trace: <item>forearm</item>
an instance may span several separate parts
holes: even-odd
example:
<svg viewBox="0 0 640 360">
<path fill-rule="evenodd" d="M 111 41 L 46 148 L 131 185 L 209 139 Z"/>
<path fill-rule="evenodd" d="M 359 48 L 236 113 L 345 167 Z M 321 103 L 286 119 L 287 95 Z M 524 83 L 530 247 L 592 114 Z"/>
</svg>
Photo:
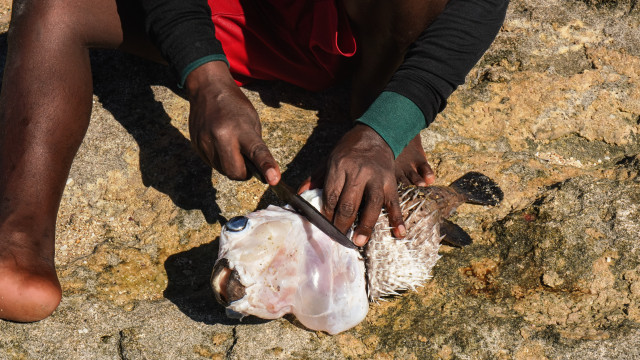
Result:
<svg viewBox="0 0 640 360">
<path fill-rule="evenodd" d="M 162 55 L 169 64 L 181 87 L 182 86 L 190 72 L 204 63 L 218 60 L 227 62 L 221 45 L 215 37 L 215 30 L 211 17 L 210 9 L 206 0 L 139 0 L 145 12 L 145 28 L 152 41 L 159 49 Z"/>
<path fill-rule="evenodd" d="M 444 109 L 447 99 L 458 86 L 464 83 L 466 76 L 492 43 L 503 22 L 508 4 L 508 0 L 487 0 L 483 1 L 465 0 L 451 0 L 443 12 L 419 37 L 408 51 L 404 61 L 393 76 L 382 94 L 359 120 L 375 129 L 389 144 L 397 156 L 413 137 L 432 122 L 438 113 Z"/>
</svg>

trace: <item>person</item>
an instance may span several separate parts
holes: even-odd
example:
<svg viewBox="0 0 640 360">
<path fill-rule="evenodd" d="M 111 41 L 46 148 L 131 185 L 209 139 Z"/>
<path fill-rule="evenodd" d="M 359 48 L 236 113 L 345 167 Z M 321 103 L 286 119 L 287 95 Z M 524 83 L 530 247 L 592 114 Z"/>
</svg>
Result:
<svg viewBox="0 0 640 360">
<path fill-rule="evenodd" d="M 246 161 L 252 162 L 272 186 L 281 180 L 279 167 L 262 138 L 258 113 L 237 85 L 252 79 L 281 79 L 309 89 L 321 89 L 346 76 L 351 76 L 351 114 L 354 124 L 328 156 L 323 171 L 302 183 L 301 190 L 318 184 L 324 187 L 324 214 L 345 232 L 359 215 L 354 241 L 361 246 L 366 242 L 381 211 L 385 207 L 396 237 L 405 235 L 396 192 L 397 180 L 425 186 L 435 180 L 418 135 L 445 106 L 447 97 L 456 89 L 493 41 L 505 17 L 508 0 L 238 0 L 79 0 L 14 0 L 8 38 L 8 49 L 0 101 L 0 318 L 22 322 L 38 321 L 52 314 L 62 298 L 54 263 L 56 215 L 70 167 L 88 126 L 92 101 L 92 87 L 89 48 L 114 48 L 169 64 L 190 103 L 189 129 L 193 148 L 208 164 L 233 180 L 248 179 Z"/>
</svg>

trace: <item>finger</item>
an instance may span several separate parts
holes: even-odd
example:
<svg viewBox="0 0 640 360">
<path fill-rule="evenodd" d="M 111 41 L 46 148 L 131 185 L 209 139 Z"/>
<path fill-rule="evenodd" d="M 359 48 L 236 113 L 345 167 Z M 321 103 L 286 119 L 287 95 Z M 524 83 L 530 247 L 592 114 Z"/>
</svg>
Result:
<svg viewBox="0 0 640 360">
<path fill-rule="evenodd" d="M 412 185 L 412 182 L 406 177 L 404 173 L 402 173 L 396 175 L 396 180 L 400 183 L 406 186 L 408 186 Z"/>
<path fill-rule="evenodd" d="M 207 146 L 203 146 L 196 149 L 196 151 L 201 159 L 209 166 L 213 168 L 221 174 L 226 175 L 226 174 L 222 169 L 222 165 L 219 156 L 219 154 L 212 150 L 213 146 L 210 144 Z"/>
<path fill-rule="evenodd" d="M 230 179 L 235 180 L 247 180 L 247 175 L 246 166 L 238 142 L 234 142 L 230 144 L 221 144 L 218 147 L 218 155 L 222 172 L 225 175 Z"/>
<path fill-rule="evenodd" d="M 213 168 L 219 172 L 221 171 L 222 167 L 219 157 L 215 154 L 211 156 L 214 158 L 210 161 L 214 164 L 210 164 Z"/>
<path fill-rule="evenodd" d="M 215 157 L 213 151 L 211 151 L 212 143 L 204 141 L 202 139 L 198 134 L 196 123 L 193 119 L 193 112 L 189 119 L 189 130 L 191 142 L 192 147 L 198 156 L 208 165 L 215 168 L 219 171 L 221 170 L 221 167 L 215 167 L 214 159 Z"/>
<path fill-rule="evenodd" d="M 312 182 L 311 177 L 307 177 L 301 184 L 298 189 L 297 192 L 298 195 L 302 194 L 302 193 L 311 189 L 312 187 Z"/>
<path fill-rule="evenodd" d="M 197 138 L 192 137 L 191 142 L 192 148 L 201 159 L 207 164 L 212 167 L 213 167 L 213 162 L 211 157 L 206 154 L 210 152 L 207 150 L 205 150 L 206 146 Z"/>
<path fill-rule="evenodd" d="M 389 224 L 393 229 L 394 236 L 398 238 L 403 238 L 406 234 L 406 230 L 403 219 L 402 212 L 400 207 L 398 194 L 395 188 L 389 186 L 386 192 L 385 197 L 385 208 L 387 212 L 389 220 Z"/>
<path fill-rule="evenodd" d="M 435 181 L 435 174 L 430 165 L 426 162 L 424 163 L 419 165 L 417 169 L 418 172 L 427 185 L 432 185 Z"/>
<path fill-rule="evenodd" d="M 415 168 L 411 168 L 411 170 L 406 172 L 405 175 L 409 180 L 411 185 L 412 184 L 418 186 L 427 186 L 427 185 L 426 181 L 422 175 L 418 173 L 418 172 Z"/>
<path fill-rule="evenodd" d="M 326 166 L 323 165 L 319 168 L 310 176 L 305 179 L 300 186 L 298 190 L 298 195 L 306 191 L 313 189 L 319 188 L 323 187 L 326 170 Z"/>
<path fill-rule="evenodd" d="M 330 169 L 326 174 L 324 180 L 322 208 L 322 212 L 328 220 L 333 221 L 334 217 L 334 213 L 342 192 L 345 180 L 345 175 L 343 172 L 333 171 Z"/>
<path fill-rule="evenodd" d="M 358 213 L 358 210 L 362 201 L 364 190 L 364 184 L 357 181 L 351 180 L 347 177 L 338 202 L 335 208 L 333 222 L 336 227 L 344 233 L 346 233 L 354 222 Z"/>
<path fill-rule="evenodd" d="M 380 215 L 384 202 L 384 195 L 381 188 L 372 188 L 365 191 L 364 202 L 359 215 L 359 221 L 355 231 L 354 244 L 358 246 L 364 246 L 370 237 L 374 227 Z"/>
<path fill-rule="evenodd" d="M 260 137 L 252 146 L 248 156 L 250 161 L 257 166 L 262 175 L 269 185 L 275 185 L 280 181 L 281 173 L 278 165 L 265 143 L 264 143 Z"/>
</svg>

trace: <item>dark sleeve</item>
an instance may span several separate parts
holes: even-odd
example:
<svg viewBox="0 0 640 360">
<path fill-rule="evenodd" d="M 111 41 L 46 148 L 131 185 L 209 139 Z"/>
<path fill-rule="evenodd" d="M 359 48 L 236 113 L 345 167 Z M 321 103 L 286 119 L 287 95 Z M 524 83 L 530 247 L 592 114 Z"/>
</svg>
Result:
<svg viewBox="0 0 640 360">
<path fill-rule="evenodd" d="M 447 99 L 458 86 L 463 84 L 466 76 L 479 60 L 494 40 L 504 20 L 509 0 L 450 0 L 445 9 L 409 49 L 404 62 L 393 76 L 385 90 L 395 92 L 409 99 L 419 107 L 424 115 L 427 126 L 432 122 L 437 114 L 445 108 Z"/>
<path fill-rule="evenodd" d="M 227 62 L 221 44 L 215 37 L 215 29 L 211 17 L 211 11 L 206 0 L 139 0 L 145 13 L 145 28 L 153 43 L 157 46 L 179 81 L 181 87 L 188 73 L 198 66 L 210 61 L 221 60 Z"/>
<path fill-rule="evenodd" d="M 393 76 L 385 89 L 358 121 L 371 127 L 385 140 L 397 157 L 411 140 L 433 121 L 437 114 L 445 108 L 446 100 L 457 87 L 464 83 L 466 76 L 492 43 L 504 20 L 509 0 L 450 0 L 444 10 L 410 47 L 404 61 Z"/>
</svg>

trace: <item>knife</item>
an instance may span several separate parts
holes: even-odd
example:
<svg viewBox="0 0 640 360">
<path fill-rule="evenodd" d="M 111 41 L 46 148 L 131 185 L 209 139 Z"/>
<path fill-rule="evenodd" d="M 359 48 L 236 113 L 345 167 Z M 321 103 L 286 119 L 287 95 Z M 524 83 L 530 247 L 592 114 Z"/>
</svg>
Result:
<svg viewBox="0 0 640 360">
<path fill-rule="evenodd" d="M 357 247 L 338 229 L 312 205 L 299 195 L 288 185 L 281 179 L 276 186 L 268 186 L 279 198 L 290 205 L 314 225 L 324 233 L 340 244 L 351 249 L 357 249 Z M 267 183 L 253 163 L 245 158 L 247 170 L 255 177 L 263 183 Z"/>
</svg>

